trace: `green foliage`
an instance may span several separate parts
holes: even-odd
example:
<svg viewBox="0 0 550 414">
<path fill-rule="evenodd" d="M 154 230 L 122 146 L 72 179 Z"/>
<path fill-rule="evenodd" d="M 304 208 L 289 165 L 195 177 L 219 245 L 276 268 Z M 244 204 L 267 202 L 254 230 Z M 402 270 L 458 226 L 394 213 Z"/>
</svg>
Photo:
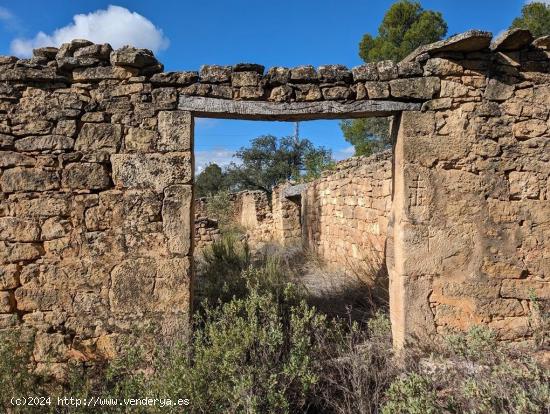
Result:
<svg viewBox="0 0 550 414">
<path fill-rule="evenodd" d="M 447 25 L 443 18 L 441 13 L 423 9 L 418 1 L 400 0 L 392 5 L 385 15 L 379 29 L 376 38 L 369 34 L 365 34 L 359 45 L 359 55 L 366 62 L 372 62 L 390 59 L 398 62 L 419 46 L 437 41 L 443 38 L 447 32 Z"/>
<path fill-rule="evenodd" d="M 511 28 L 522 28 L 529 29 L 535 37 L 550 35 L 550 5 L 539 2 L 530 2 L 532 3 L 525 4 L 522 9 L 521 16 L 517 17 L 512 23 Z"/>
<path fill-rule="evenodd" d="M 201 197 L 210 196 L 224 190 L 226 190 L 225 175 L 221 167 L 214 163 L 211 163 L 205 167 L 201 173 L 196 177 L 195 184 L 196 196 Z"/>
<path fill-rule="evenodd" d="M 390 60 L 399 61 L 420 46 L 440 40 L 447 34 L 447 25 L 440 13 L 429 10 L 424 10 L 417 1 L 401 0 L 394 3 L 386 13 L 376 35 L 365 34 L 359 44 L 359 55 L 366 62 L 375 62 L 383 60 Z M 369 155 L 391 145 L 389 141 L 389 118 L 367 118 L 369 119 L 347 120 L 343 121 L 340 125 L 345 139 L 355 147 L 355 155 Z"/>
<path fill-rule="evenodd" d="M 433 414 L 442 412 L 437 403 L 437 395 L 435 391 L 435 386 L 429 377 L 413 373 L 403 378 L 401 378 L 391 384 L 387 392 L 387 401 L 382 410 L 382 414 Z"/>
<path fill-rule="evenodd" d="M 205 300 L 209 303 L 227 302 L 234 297 L 243 297 L 246 291 L 246 287 L 242 275 L 243 271 L 249 267 L 252 262 L 247 242 L 238 240 L 234 234 L 224 234 L 220 240 L 214 242 L 204 250 L 202 256 L 199 258 L 197 266 L 197 281 L 196 296 L 199 303 Z"/>
<path fill-rule="evenodd" d="M 193 412 L 208 413 L 243 412 L 250 413 L 285 413 L 302 412 L 308 396 L 317 380 L 314 368 L 315 355 L 318 351 L 316 337 L 325 331 L 325 320 L 303 302 L 295 304 L 285 296 L 277 300 L 272 293 L 262 293 L 256 288 L 249 286 L 248 294 L 242 299 L 235 299 L 218 307 L 207 307 L 205 313 L 195 321 L 197 328 L 193 339 L 191 360 L 184 347 L 169 356 L 158 379 L 160 387 L 166 395 L 186 395 L 192 402 Z"/>
<path fill-rule="evenodd" d="M 41 392 L 34 392 L 37 378 L 29 372 L 26 368 L 29 361 L 31 350 L 28 343 L 19 332 L 10 333 L 6 332 L 0 332 L 0 411 L 5 412 L 12 410 L 15 412 L 29 412 L 28 408 L 22 406 L 18 407 L 13 407 L 10 403 L 11 397 L 21 397 L 31 395 L 41 396 Z"/>
<path fill-rule="evenodd" d="M 234 216 L 235 214 L 233 202 L 232 202 L 230 193 L 226 190 L 222 190 L 208 197 L 206 205 L 206 210 L 208 217 L 218 221 L 218 227 L 225 233 L 238 233 Z"/>
<path fill-rule="evenodd" d="M 341 121 L 340 126 L 345 139 L 347 141 L 355 147 L 355 156 L 370 155 L 391 146 L 389 131 L 390 118 L 363 118 L 354 120 L 345 120 Z"/>
<path fill-rule="evenodd" d="M 331 161 L 331 151 L 323 147 L 316 147 L 307 139 L 296 140 L 292 137 L 278 138 L 270 134 L 253 139 L 250 146 L 241 148 L 235 155 L 242 160 L 240 164 L 232 163 L 227 171 L 227 180 L 232 190 L 259 189 L 269 192 L 277 184 L 283 181 L 300 178 L 304 174 L 315 174 Z"/>
</svg>

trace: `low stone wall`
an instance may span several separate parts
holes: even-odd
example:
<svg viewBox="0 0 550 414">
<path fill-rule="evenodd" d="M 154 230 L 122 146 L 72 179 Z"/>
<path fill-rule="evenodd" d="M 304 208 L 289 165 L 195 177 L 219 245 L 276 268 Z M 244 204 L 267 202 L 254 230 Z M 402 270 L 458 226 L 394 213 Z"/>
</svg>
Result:
<svg viewBox="0 0 550 414">
<path fill-rule="evenodd" d="M 315 252 L 332 267 L 351 272 L 366 278 L 375 277 L 378 271 L 385 266 L 384 252 L 389 216 L 391 209 L 392 183 L 392 163 L 390 150 L 370 157 L 354 157 L 337 164 L 334 169 L 323 173 L 322 177 L 308 184 L 307 188 L 302 194 L 302 223 L 305 246 Z"/>
</svg>

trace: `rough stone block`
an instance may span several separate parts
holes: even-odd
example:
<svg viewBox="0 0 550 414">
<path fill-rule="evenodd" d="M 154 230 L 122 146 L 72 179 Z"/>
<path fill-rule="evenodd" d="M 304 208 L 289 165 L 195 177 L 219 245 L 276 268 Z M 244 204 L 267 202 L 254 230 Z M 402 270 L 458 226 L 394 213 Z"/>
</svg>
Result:
<svg viewBox="0 0 550 414">
<path fill-rule="evenodd" d="M 510 196 L 515 199 L 523 199 L 527 198 L 538 199 L 540 191 L 539 184 L 537 177 L 533 173 L 529 172 L 525 172 L 511 171 L 508 178 L 510 185 Z"/>
<path fill-rule="evenodd" d="M 487 86 L 484 94 L 484 98 L 493 101 L 504 101 L 511 97 L 514 91 L 514 85 L 509 85 L 500 81 L 496 79 L 488 79 Z"/>
<path fill-rule="evenodd" d="M 109 153 L 116 153 L 120 147 L 122 133 L 122 129 L 121 125 L 118 125 L 106 123 L 86 123 L 83 124 L 75 144 L 75 149 L 79 151 L 94 151 L 103 150 Z"/>
<path fill-rule="evenodd" d="M 109 66 L 105 67 L 97 67 L 77 68 L 73 70 L 72 75 L 73 81 L 78 82 L 97 82 L 110 79 L 117 80 L 121 80 L 128 79 L 137 75 L 139 70 L 133 68 Z"/>
<path fill-rule="evenodd" d="M 208 65 L 203 65 L 200 70 L 199 74 L 200 82 L 207 83 L 226 83 L 231 81 L 232 68 L 230 66 Z"/>
<path fill-rule="evenodd" d="M 171 153 L 161 154 L 156 153 L 150 154 L 115 154 L 111 156 L 113 182 L 114 180 L 116 187 L 127 188 L 136 188 L 153 189 L 158 192 L 162 192 L 166 187 L 176 184 L 186 184 L 190 182 L 192 178 L 192 166 L 190 153 L 186 152 L 175 152 Z"/>
<path fill-rule="evenodd" d="M 271 67 L 267 73 L 266 78 L 269 84 L 273 86 L 284 85 L 289 82 L 290 76 L 290 69 L 283 67 Z"/>
<path fill-rule="evenodd" d="M 4 290 L 15 289 L 20 285 L 19 280 L 19 266 L 14 264 L 9 264 L 7 265 L 0 265 L 0 290 Z"/>
<path fill-rule="evenodd" d="M 7 263 L 15 263 L 23 261 L 29 261 L 34 260 L 40 257 L 41 252 L 38 245 L 30 243 L 12 243 L 0 241 L 0 262 Z"/>
<path fill-rule="evenodd" d="M 344 100 L 352 98 L 352 91 L 348 87 L 340 86 L 335 86 L 328 88 L 322 88 L 322 92 L 324 99 L 329 100 Z"/>
<path fill-rule="evenodd" d="M 377 68 L 379 80 L 384 81 L 395 79 L 398 77 L 398 67 L 393 61 L 389 60 L 377 62 Z"/>
<path fill-rule="evenodd" d="M 31 168 L 15 167 L 17 168 L 8 169 L 4 171 L 0 179 L 0 186 L 3 192 L 28 191 L 44 191 L 59 189 L 59 178 L 57 172 L 44 170 L 36 168 Z"/>
<path fill-rule="evenodd" d="M 74 145 L 74 139 L 61 135 L 47 135 L 43 136 L 31 136 L 19 139 L 15 141 L 15 148 L 19 151 L 43 151 L 66 150 L 72 149 Z"/>
<path fill-rule="evenodd" d="M 127 151 L 147 152 L 151 152 L 155 150 L 158 138 L 158 134 L 154 131 L 138 128 L 129 128 L 128 132 L 124 139 L 125 149 Z"/>
<path fill-rule="evenodd" d="M 298 83 L 309 83 L 318 81 L 318 76 L 316 72 L 314 67 L 310 65 L 305 65 L 290 69 L 290 81 Z"/>
<path fill-rule="evenodd" d="M 502 287 L 500 292 L 502 297 L 528 300 L 534 297 L 539 300 L 550 300 L 550 283 L 546 281 L 536 280 L 507 279 L 502 281 Z"/>
<path fill-rule="evenodd" d="M 377 67 L 376 63 L 368 63 L 352 68 L 353 78 L 355 82 L 362 81 L 377 81 L 379 80 Z"/>
<path fill-rule="evenodd" d="M 162 110 L 166 110 L 175 109 L 177 104 L 177 92 L 175 88 L 166 87 L 164 88 L 158 88 L 153 90 L 152 95 L 153 103 L 155 104 L 156 108 Z"/>
<path fill-rule="evenodd" d="M 4 292 L 0 291 L 0 313 L 8 313 L 12 312 L 13 308 L 13 302 L 11 298 L 11 293 L 9 292 Z"/>
<path fill-rule="evenodd" d="M 233 72 L 231 79 L 231 83 L 233 87 L 251 87 L 258 86 L 260 81 L 260 76 L 257 72 L 251 71 L 245 71 L 243 72 Z"/>
<path fill-rule="evenodd" d="M 191 219 L 192 203 L 192 190 L 191 186 L 177 185 L 167 187 L 164 191 L 164 197 L 162 211 L 163 229 L 168 241 L 168 247 L 171 253 L 182 255 L 187 255 L 190 250 L 192 231 Z"/>
<path fill-rule="evenodd" d="M 62 177 L 62 186 L 66 188 L 82 190 L 101 190 L 111 187 L 109 173 L 103 164 L 92 163 L 71 163 L 63 170 Z"/>
<path fill-rule="evenodd" d="M 192 134 L 193 134 L 192 117 L 190 113 L 186 111 L 161 111 L 158 116 L 158 129 L 160 137 L 157 146 L 158 151 L 187 151 L 191 150 Z"/>
<path fill-rule="evenodd" d="M 352 73 L 348 68 L 342 65 L 323 65 L 318 68 L 318 72 L 319 76 L 321 82 L 344 82 L 348 83 L 352 81 L 353 78 Z"/>
<path fill-rule="evenodd" d="M 293 90 L 290 86 L 286 85 L 281 85 L 283 86 L 277 86 L 273 88 L 270 95 L 269 100 L 277 102 L 284 102 L 288 101 L 292 98 L 293 94 Z"/>
<path fill-rule="evenodd" d="M 139 49 L 129 46 L 125 46 L 110 53 L 110 61 L 113 66 L 123 66 L 128 67 L 141 68 L 158 65 L 159 63 L 151 51 L 147 49 Z"/>
<path fill-rule="evenodd" d="M 449 60 L 441 58 L 432 58 L 427 61 L 424 66 L 424 76 L 451 76 L 462 75 L 464 72 L 464 68 L 461 66 Z"/>
<path fill-rule="evenodd" d="M 36 222 L 29 220 L 13 217 L 0 217 L 0 240 L 16 242 L 30 242 L 39 241 L 40 229 Z"/>
<path fill-rule="evenodd" d="M 398 98 L 426 99 L 430 99 L 436 96 L 440 90 L 440 80 L 436 77 L 425 77 L 421 78 L 398 79 L 390 81 L 390 85 L 391 95 Z"/>
<path fill-rule="evenodd" d="M 36 162 L 35 158 L 16 152 L 12 151 L 2 151 L 0 154 L 0 168 L 6 168 L 20 166 L 34 166 Z"/>
<path fill-rule="evenodd" d="M 517 123 L 513 125 L 512 130 L 515 137 L 519 140 L 527 140 L 533 138 L 542 136 L 548 129 L 548 124 L 542 120 L 536 119 L 529 119 L 531 120 L 522 121 Z"/>
<path fill-rule="evenodd" d="M 365 87 L 367 91 L 369 99 L 381 99 L 388 98 L 390 94 L 388 82 L 366 82 Z"/>
</svg>

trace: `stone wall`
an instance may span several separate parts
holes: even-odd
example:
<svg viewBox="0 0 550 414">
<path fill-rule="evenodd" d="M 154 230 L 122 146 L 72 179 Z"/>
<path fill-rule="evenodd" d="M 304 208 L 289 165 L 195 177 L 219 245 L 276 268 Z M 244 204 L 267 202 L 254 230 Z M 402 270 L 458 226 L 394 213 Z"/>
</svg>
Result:
<svg viewBox="0 0 550 414">
<path fill-rule="evenodd" d="M 422 112 L 404 112 L 395 150 L 394 194 L 388 260 L 390 264 L 390 303 L 395 341 L 400 344 L 418 337 L 433 336 L 482 324 L 494 329 L 502 339 L 515 341 L 530 338 L 537 322 L 533 314 L 533 298 L 550 300 L 550 93 L 549 56 L 550 38 L 540 39 L 530 46 L 531 36 L 524 31 L 513 31 L 496 40 L 489 49 L 475 52 L 454 51 L 438 55 L 414 54 L 409 58 L 422 64 L 424 73 L 438 77 L 441 87 L 438 98 L 424 103 Z"/>
<path fill-rule="evenodd" d="M 335 169 L 324 172 L 320 178 L 310 183 L 302 195 L 302 223 L 305 246 L 318 254 L 332 267 L 354 273 L 371 281 L 385 265 L 385 245 L 389 214 L 391 209 L 392 159 L 390 150 L 370 157 L 354 157 L 336 164 Z"/>
<path fill-rule="evenodd" d="M 35 339 L 33 361 L 37 366 L 61 364 L 71 357 L 85 359 L 115 353 L 119 337 L 150 324 L 163 336 L 180 333 L 190 309 L 193 274 L 190 258 L 193 252 L 193 120 L 195 116 L 258 119 L 350 118 L 393 115 L 400 123 L 394 158 L 393 195 L 386 250 L 390 279 L 390 305 L 395 344 L 400 346 L 414 336 L 437 334 L 482 323 L 496 329 L 505 340 L 528 339 L 534 330 L 529 314 L 533 296 L 549 298 L 549 162 L 550 38 L 533 39 L 525 30 L 513 30 L 492 43 L 489 33 L 472 31 L 421 48 L 399 63 L 379 62 L 348 69 L 339 65 L 269 69 L 265 75 L 262 65 L 206 66 L 199 72 L 162 72 L 162 66 L 149 51 L 127 47 L 114 51 L 108 46 L 77 40 L 57 48 L 37 48 L 32 59 L 0 58 L 0 329 L 21 328 Z M 295 197 L 275 196 L 272 218 L 277 237 L 298 241 L 299 208 Z M 245 206 L 248 225 L 253 223 L 250 205 Z"/>
<path fill-rule="evenodd" d="M 0 325 L 0 329 L 20 327 L 28 336 L 35 338 L 33 361 L 39 369 L 47 362 L 53 369 L 71 358 L 90 359 L 115 353 L 122 334 L 153 328 L 157 339 L 166 334 L 182 334 L 188 317 L 192 282 L 192 191 L 193 169 L 191 152 L 193 123 L 190 113 L 176 110 L 176 98 L 172 91 L 157 87 L 150 82 L 150 75 L 163 69 L 150 52 L 126 48 L 111 53 L 110 46 L 75 40 L 59 49 L 47 48 L 36 50 L 32 60 L 0 57 Z"/>
</svg>

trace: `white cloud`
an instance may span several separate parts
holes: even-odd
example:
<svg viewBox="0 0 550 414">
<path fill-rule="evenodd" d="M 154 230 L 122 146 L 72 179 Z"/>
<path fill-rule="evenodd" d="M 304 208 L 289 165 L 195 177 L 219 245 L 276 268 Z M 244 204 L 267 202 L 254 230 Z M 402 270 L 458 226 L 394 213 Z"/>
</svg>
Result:
<svg viewBox="0 0 550 414">
<path fill-rule="evenodd" d="M 56 29 L 52 34 L 47 34 L 41 31 L 33 39 L 17 38 L 11 42 L 11 52 L 19 56 L 31 56 L 33 48 L 48 46 L 59 46 L 76 38 L 89 40 L 95 43 L 110 43 L 115 49 L 128 44 L 138 47 L 152 49 L 154 52 L 168 48 L 169 40 L 164 36 L 163 31 L 146 18 L 139 14 L 119 6 L 109 5 L 106 10 L 97 10 L 88 14 L 78 14 L 73 17 L 73 22 L 63 27 Z"/>
<path fill-rule="evenodd" d="M 226 166 L 232 162 L 232 161 L 236 163 L 237 159 L 233 158 L 235 151 L 230 150 L 222 148 L 216 148 L 218 149 L 206 150 L 199 150 L 195 151 L 195 167 L 196 173 L 200 173 L 207 165 L 211 163 L 215 163 L 222 167 Z"/>
<path fill-rule="evenodd" d="M 18 20 L 17 18 L 11 11 L 4 7 L 0 6 L 0 23 L 8 30 L 13 31 L 17 31 L 20 29 L 20 25 Z"/>
</svg>

